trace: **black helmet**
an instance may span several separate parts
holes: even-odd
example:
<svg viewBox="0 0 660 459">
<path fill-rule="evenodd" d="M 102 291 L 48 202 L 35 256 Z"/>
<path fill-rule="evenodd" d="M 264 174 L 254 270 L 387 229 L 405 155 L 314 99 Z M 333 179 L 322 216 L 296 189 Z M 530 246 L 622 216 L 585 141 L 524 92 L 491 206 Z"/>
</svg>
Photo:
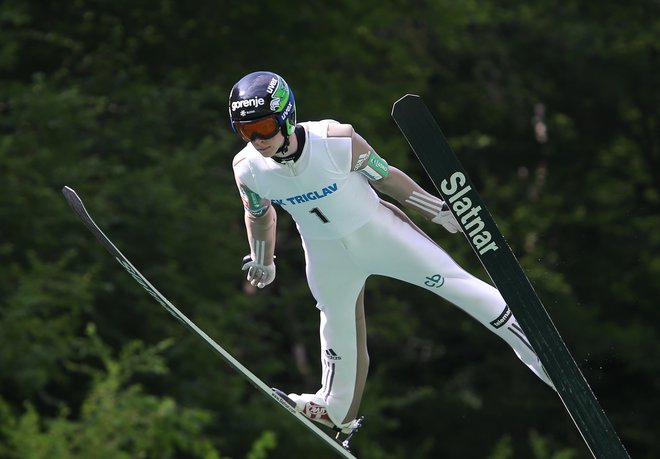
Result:
<svg viewBox="0 0 660 459">
<path fill-rule="evenodd" d="M 246 75 L 234 85 L 231 91 L 229 101 L 229 115 L 233 130 L 240 132 L 239 125 L 244 122 L 250 121 L 269 116 L 273 117 L 279 126 L 285 138 L 293 134 L 296 122 L 295 102 L 293 94 L 285 80 L 280 76 L 272 72 L 260 71 Z"/>
</svg>

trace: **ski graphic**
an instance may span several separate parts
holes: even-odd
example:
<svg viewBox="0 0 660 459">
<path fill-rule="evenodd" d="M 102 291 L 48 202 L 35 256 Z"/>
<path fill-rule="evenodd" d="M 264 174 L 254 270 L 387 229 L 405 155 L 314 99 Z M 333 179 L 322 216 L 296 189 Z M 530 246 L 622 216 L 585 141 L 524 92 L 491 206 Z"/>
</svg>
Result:
<svg viewBox="0 0 660 459">
<path fill-rule="evenodd" d="M 187 317 L 153 286 L 129 261 L 95 223 L 85 208 L 82 201 L 73 189 L 65 186 L 62 191 L 73 211 L 98 240 L 140 285 L 164 308 L 184 325 L 201 338 L 235 370 L 239 373 L 260 391 L 276 402 L 342 457 L 349 459 L 358 459 L 348 450 L 348 443 L 350 436 L 340 443 L 328 435 L 310 420 L 295 410 L 293 402 L 280 391 L 269 387 Z"/>
<path fill-rule="evenodd" d="M 520 324 L 553 382 L 564 405 L 594 457 L 601 459 L 629 459 L 628 454 L 609 420 L 601 407 L 528 279 L 490 214 L 471 180 L 448 143 L 432 114 L 419 96 L 408 94 L 394 103 L 392 116 L 437 189 L 459 222 L 468 241 Z"/>
</svg>

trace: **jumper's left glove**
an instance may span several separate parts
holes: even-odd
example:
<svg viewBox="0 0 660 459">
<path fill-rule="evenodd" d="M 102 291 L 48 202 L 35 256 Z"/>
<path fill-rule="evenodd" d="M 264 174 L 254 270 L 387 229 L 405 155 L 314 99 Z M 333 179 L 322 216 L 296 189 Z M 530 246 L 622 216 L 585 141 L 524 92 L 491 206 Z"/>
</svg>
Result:
<svg viewBox="0 0 660 459">
<path fill-rule="evenodd" d="M 247 271 L 247 280 L 255 287 L 262 288 L 271 283 L 272 283 L 275 278 L 276 274 L 275 262 L 269 265 L 264 265 L 253 261 L 250 255 L 246 255 L 243 259 L 242 271 Z"/>
<path fill-rule="evenodd" d="M 458 222 L 449 209 L 449 206 L 443 202 L 442 208 L 435 217 L 433 217 L 431 221 L 435 223 L 443 226 L 447 231 L 451 233 L 455 233 L 462 230 Z"/>
</svg>

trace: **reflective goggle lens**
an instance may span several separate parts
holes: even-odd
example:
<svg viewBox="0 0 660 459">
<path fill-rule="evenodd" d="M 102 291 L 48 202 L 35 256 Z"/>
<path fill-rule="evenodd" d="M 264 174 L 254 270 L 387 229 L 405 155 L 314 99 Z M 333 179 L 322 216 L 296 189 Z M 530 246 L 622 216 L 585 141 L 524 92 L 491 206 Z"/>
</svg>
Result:
<svg viewBox="0 0 660 459">
<path fill-rule="evenodd" d="M 234 127 L 244 140 L 248 142 L 257 139 L 255 138 L 269 139 L 276 135 L 279 131 L 280 127 L 275 116 L 270 116 L 259 119 L 247 121 L 234 121 Z"/>
</svg>

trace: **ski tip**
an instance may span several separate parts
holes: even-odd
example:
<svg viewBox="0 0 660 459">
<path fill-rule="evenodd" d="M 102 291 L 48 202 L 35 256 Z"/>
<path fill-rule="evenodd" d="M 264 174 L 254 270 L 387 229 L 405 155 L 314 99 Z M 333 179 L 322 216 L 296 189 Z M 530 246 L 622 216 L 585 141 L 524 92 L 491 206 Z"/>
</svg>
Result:
<svg viewBox="0 0 660 459">
<path fill-rule="evenodd" d="M 76 192 L 71 188 L 67 186 L 62 187 L 62 192 L 65 198 L 69 204 L 73 205 L 74 203 L 81 202 L 81 201 Z"/>
<path fill-rule="evenodd" d="M 421 96 L 414 94 L 408 93 L 400 98 L 397 102 L 403 100 L 403 99 L 412 98 L 420 98 Z"/>
<path fill-rule="evenodd" d="M 392 113 L 393 115 L 398 105 L 404 104 L 409 101 L 414 101 L 421 100 L 421 96 L 414 94 L 407 94 L 405 95 L 399 99 L 393 104 Z"/>
<path fill-rule="evenodd" d="M 62 187 L 62 192 L 64 196 L 67 201 L 71 202 L 72 200 L 79 199 L 76 192 L 71 188 L 67 186 Z"/>
</svg>

